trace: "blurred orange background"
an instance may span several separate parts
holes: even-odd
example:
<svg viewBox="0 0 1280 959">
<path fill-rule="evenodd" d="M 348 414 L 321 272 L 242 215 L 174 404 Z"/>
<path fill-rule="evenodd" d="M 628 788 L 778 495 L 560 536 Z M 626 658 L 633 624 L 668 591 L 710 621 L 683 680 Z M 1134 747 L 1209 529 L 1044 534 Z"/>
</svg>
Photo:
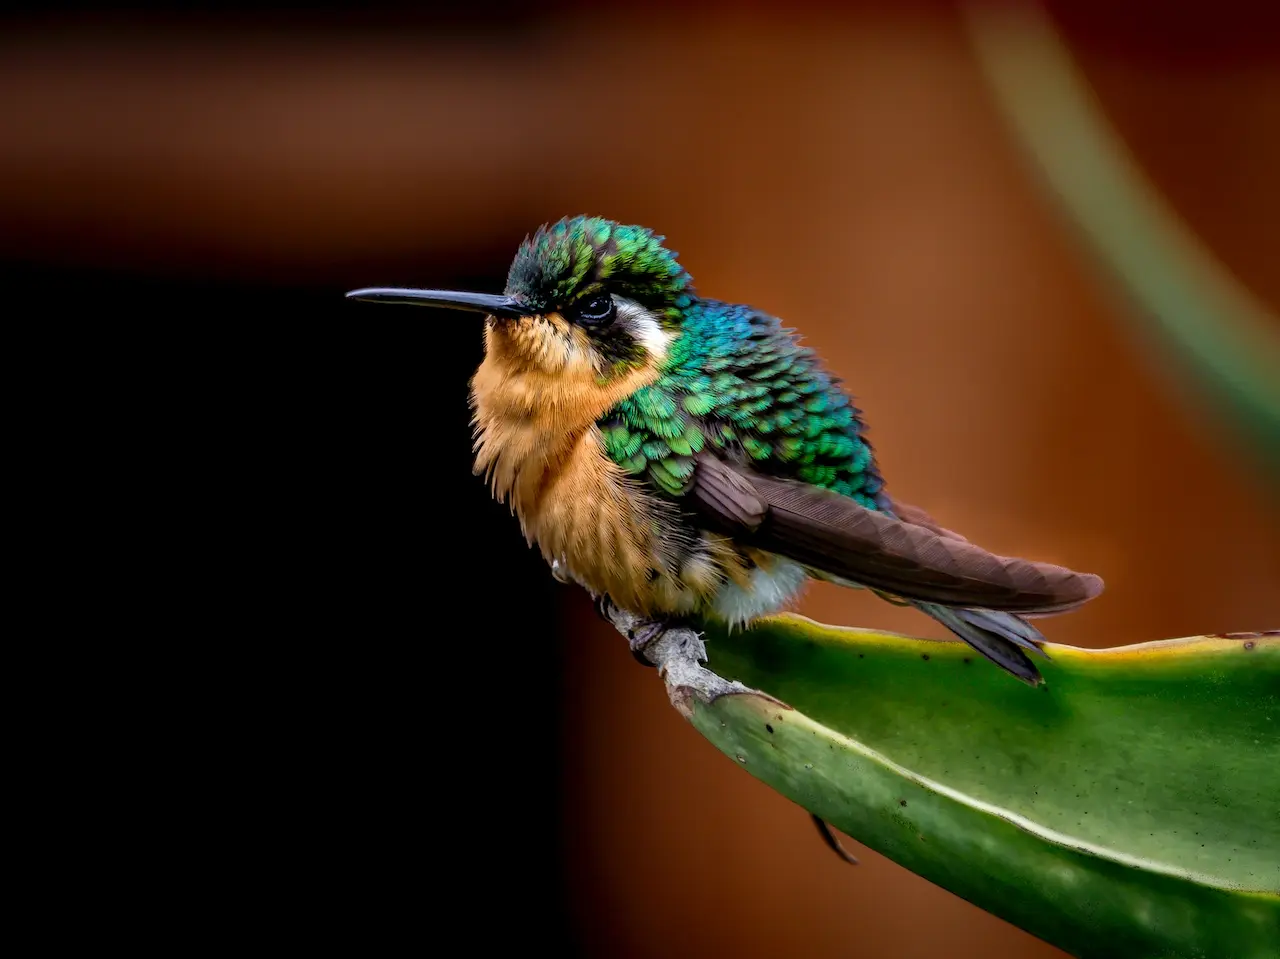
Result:
<svg viewBox="0 0 1280 959">
<path fill-rule="evenodd" d="M 1126 308 L 1076 242 L 1001 123 L 953 4 L 727 5 L 484 7 L 440 21 L 425 11 L 332 12 L 302 26 L 290 16 L 50 13 L 13 22 L 0 37 L 0 247 L 10 270 L 138 283 L 291 287 L 332 300 L 346 326 L 391 322 L 340 303 L 341 289 L 383 283 L 439 285 L 459 276 L 497 292 L 516 243 L 539 222 L 582 211 L 645 224 L 665 234 L 706 295 L 752 303 L 795 324 L 846 381 L 864 411 L 890 491 L 989 548 L 1100 573 L 1108 591 L 1080 612 L 1041 623 L 1051 641 L 1091 646 L 1280 626 L 1280 508 L 1274 492 L 1212 423 L 1175 397 L 1127 332 Z M 852 870 L 824 849 L 805 814 L 720 755 L 671 710 L 657 675 L 638 666 L 577 591 L 546 585 L 528 616 L 555 616 L 555 738 L 554 827 L 515 818 L 495 827 L 514 840 L 545 827 L 558 836 L 542 894 L 560 896 L 561 954 L 620 957 L 1051 957 L 1063 954 L 865 850 Z M 1231 271 L 1280 314 L 1280 32 L 1272 15 L 1222 3 L 1113 13 L 1103 4 L 1053 8 L 1106 112 L 1160 190 Z M 548 575 L 469 471 L 464 372 L 479 361 L 479 330 L 451 330 L 446 351 L 463 358 L 447 392 L 412 393 L 433 422 L 451 421 L 421 483 L 457 481 L 487 584 Z M 799 611 L 827 621 L 942 637 L 932 621 L 855 592 L 817 586 Z M 474 880 L 500 902 L 518 896 L 497 864 Z M 476 578 L 469 567 L 439 575 L 460 591 Z M 531 920 L 523 940 L 532 949 L 552 934 Z M 415 580 L 415 602 L 441 602 Z"/>
</svg>

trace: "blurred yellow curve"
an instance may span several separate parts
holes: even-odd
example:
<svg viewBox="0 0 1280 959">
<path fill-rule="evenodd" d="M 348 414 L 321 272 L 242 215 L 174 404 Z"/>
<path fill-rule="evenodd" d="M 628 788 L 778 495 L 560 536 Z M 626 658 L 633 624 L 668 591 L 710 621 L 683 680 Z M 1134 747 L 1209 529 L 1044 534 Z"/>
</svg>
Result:
<svg viewBox="0 0 1280 959">
<path fill-rule="evenodd" d="M 1280 480 L 1280 320 L 1220 262 L 1142 173 L 1140 166 L 1101 112 L 1093 93 L 1047 14 L 1030 4 L 972 4 L 965 8 L 965 22 L 977 58 L 1003 117 L 1092 251 L 1119 282 L 1136 308 L 1126 312 L 1140 331 L 1154 337 L 1173 358 L 1179 373 L 1209 401 L 1230 431 L 1242 439 L 1258 464 Z"/>
</svg>

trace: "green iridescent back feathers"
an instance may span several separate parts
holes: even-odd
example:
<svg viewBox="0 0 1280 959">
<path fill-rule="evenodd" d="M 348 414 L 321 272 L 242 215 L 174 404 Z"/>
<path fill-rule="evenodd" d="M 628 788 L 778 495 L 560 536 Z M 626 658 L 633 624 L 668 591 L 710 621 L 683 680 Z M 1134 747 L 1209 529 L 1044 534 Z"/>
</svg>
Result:
<svg viewBox="0 0 1280 959">
<path fill-rule="evenodd" d="M 705 447 L 740 452 L 760 472 L 794 478 L 851 496 L 867 508 L 881 508 L 881 481 L 854 406 L 808 348 L 799 346 L 789 329 L 783 328 L 777 319 L 744 306 L 699 299 L 684 311 L 681 336 L 672 344 L 659 381 L 621 401 L 599 423 L 607 453 L 630 475 L 645 476 L 669 494 L 683 494 L 694 472 L 693 455 Z"/>
<path fill-rule="evenodd" d="M 796 479 L 850 496 L 867 508 L 890 510 L 870 444 L 864 438 L 858 410 L 813 353 L 775 318 L 749 307 L 696 297 L 690 275 L 679 265 L 676 253 L 662 246 L 663 237 L 639 226 L 622 226 L 596 217 L 575 217 L 545 227 L 523 243 L 510 269 L 507 291 L 542 309 L 555 308 L 601 290 L 642 303 L 674 336 L 656 382 L 632 394 L 606 413 L 598 423 L 606 452 L 627 473 L 675 497 L 686 492 L 694 472 L 694 455 L 705 448 L 739 454 L 760 472 Z"/>
</svg>

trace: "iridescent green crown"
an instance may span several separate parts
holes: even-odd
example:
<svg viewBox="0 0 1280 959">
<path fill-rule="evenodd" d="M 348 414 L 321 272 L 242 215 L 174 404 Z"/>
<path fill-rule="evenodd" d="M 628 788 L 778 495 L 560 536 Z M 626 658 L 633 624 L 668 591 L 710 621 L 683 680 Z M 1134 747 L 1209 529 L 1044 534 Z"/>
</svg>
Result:
<svg viewBox="0 0 1280 959">
<path fill-rule="evenodd" d="M 680 311 L 692 303 L 694 291 L 691 277 L 678 262 L 677 254 L 663 246 L 663 237 L 642 226 L 624 225 L 600 217 L 576 216 L 542 226 L 522 243 L 509 270 L 506 295 L 519 298 L 539 311 L 562 307 L 579 297 L 603 290 L 637 301 L 673 323 L 678 321 Z"/>
</svg>

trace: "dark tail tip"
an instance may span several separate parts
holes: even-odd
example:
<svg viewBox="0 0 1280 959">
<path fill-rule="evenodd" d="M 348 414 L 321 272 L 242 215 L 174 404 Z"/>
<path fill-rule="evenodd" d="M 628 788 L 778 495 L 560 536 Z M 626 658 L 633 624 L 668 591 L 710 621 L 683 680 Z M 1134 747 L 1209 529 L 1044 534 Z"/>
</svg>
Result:
<svg viewBox="0 0 1280 959">
<path fill-rule="evenodd" d="M 1038 686 L 1044 683 L 1043 677 L 1027 652 L 1048 658 L 1038 644 L 1044 641 L 1042 635 L 1025 620 L 1011 613 L 979 609 L 945 607 L 929 603 L 921 603 L 917 607 L 940 622 L 985 657 L 1028 685 Z"/>
</svg>

